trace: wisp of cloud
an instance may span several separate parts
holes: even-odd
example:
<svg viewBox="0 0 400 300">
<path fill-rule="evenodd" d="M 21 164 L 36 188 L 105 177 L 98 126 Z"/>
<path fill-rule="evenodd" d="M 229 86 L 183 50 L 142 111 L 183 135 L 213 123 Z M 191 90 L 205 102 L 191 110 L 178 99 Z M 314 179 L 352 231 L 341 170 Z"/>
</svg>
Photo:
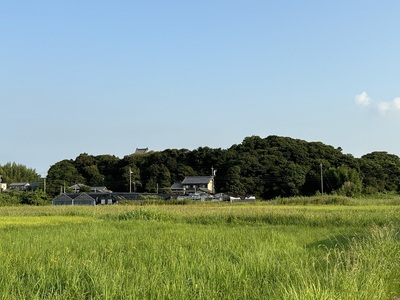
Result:
<svg viewBox="0 0 400 300">
<path fill-rule="evenodd" d="M 400 97 L 396 97 L 391 101 L 380 101 L 372 99 L 365 91 L 360 94 L 359 94 L 354 97 L 354 102 L 359 106 L 365 107 L 369 107 L 376 111 L 381 115 L 394 115 L 392 114 L 400 115 Z"/>
</svg>

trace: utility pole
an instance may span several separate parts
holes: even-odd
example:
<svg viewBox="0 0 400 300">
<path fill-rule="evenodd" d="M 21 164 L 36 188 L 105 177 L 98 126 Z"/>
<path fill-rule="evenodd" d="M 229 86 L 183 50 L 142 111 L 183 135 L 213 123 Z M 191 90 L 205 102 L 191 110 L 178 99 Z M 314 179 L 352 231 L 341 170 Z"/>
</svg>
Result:
<svg viewBox="0 0 400 300">
<path fill-rule="evenodd" d="M 132 173 L 133 173 L 130 167 L 129 169 L 129 193 L 133 192 L 132 191 Z"/>
<path fill-rule="evenodd" d="M 215 181 L 216 171 L 218 171 L 214 169 L 212 165 L 211 171 L 212 177 L 212 194 L 215 194 Z"/>
<path fill-rule="evenodd" d="M 46 181 L 47 173 L 43 173 L 43 178 L 42 176 L 43 184 L 43 192 L 46 193 Z"/>
<path fill-rule="evenodd" d="M 320 165 L 320 174 L 321 188 L 321 194 L 322 194 L 324 193 L 323 188 L 323 177 L 322 162 Z"/>
</svg>

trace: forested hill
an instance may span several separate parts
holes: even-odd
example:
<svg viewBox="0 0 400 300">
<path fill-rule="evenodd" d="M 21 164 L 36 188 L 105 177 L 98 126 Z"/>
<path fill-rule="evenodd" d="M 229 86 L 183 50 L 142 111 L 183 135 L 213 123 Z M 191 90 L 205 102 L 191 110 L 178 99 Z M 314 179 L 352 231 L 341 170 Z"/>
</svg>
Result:
<svg viewBox="0 0 400 300">
<path fill-rule="evenodd" d="M 217 192 L 229 192 L 240 195 L 256 195 L 265 199 L 269 199 L 279 196 L 312 195 L 321 190 L 321 169 L 324 192 L 329 193 L 333 192 L 348 195 L 394 191 L 398 192 L 400 180 L 400 160 L 398 156 L 384 152 L 374 152 L 355 159 L 351 154 L 343 154 L 341 149 L 318 142 L 308 142 L 287 137 L 271 136 L 264 138 L 252 136 L 244 139 L 241 144 L 234 145 L 227 149 L 201 147 L 195 150 L 179 149 L 167 149 L 163 151 L 127 155 L 121 159 L 112 155 L 101 155 L 95 156 L 84 153 L 72 160 L 63 160 L 53 165 L 48 172 L 48 191 L 54 194 L 59 193 L 61 185 L 70 186 L 76 183 L 82 183 L 92 186 L 104 186 L 114 191 L 129 191 L 130 171 L 131 179 L 138 192 L 155 192 L 158 186 L 159 191 L 168 192 L 173 183 L 182 181 L 185 176 L 196 175 L 211 175 L 211 168 L 217 169 L 215 180 Z"/>
</svg>

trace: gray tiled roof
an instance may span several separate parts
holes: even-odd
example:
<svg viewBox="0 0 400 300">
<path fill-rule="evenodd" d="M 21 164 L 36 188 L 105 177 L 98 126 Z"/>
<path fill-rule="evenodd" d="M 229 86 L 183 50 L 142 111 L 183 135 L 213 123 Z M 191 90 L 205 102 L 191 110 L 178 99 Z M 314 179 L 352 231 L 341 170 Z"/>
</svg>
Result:
<svg viewBox="0 0 400 300">
<path fill-rule="evenodd" d="M 182 182 L 182 184 L 207 184 L 212 180 L 212 176 L 187 176 Z"/>
<path fill-rule="evenodd" d="M 8 186 L 12 187 L 21 186 L 26 186 L 30 184 L 27 182 L 15 182 L 13 183 L 12 183 Z"/>
<path fill-rule="evenodd" d="M 144 154 L 148 152 L 148 148 L 136 148 L 135 154 Z"/>
<path fill-rule="evenodd" d="M 183 189 L 183 187 L 182 183 L 176 182 L 178 183 L 174 183 L 171 187 L 171 189 Z"/>
</svg>

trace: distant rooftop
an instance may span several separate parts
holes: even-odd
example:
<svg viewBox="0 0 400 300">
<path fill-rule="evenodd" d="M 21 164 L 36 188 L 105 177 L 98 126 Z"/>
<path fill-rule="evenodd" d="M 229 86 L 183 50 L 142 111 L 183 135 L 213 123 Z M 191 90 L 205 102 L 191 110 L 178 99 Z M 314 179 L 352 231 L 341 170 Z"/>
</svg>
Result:
<svg viewBox="0 0 400 300">
<path fill-rule="evenodd" d="M 135 154 L 144 154 L 148 152 L 148 148 L 136 148 Z"/>
<path fill-rule="evenodd" d="M 213 177 L 211 176 L 186 176 L 182 182 L 183 185 L 189 184 L 207 184 L 211 181 Z"/>
</svg>

